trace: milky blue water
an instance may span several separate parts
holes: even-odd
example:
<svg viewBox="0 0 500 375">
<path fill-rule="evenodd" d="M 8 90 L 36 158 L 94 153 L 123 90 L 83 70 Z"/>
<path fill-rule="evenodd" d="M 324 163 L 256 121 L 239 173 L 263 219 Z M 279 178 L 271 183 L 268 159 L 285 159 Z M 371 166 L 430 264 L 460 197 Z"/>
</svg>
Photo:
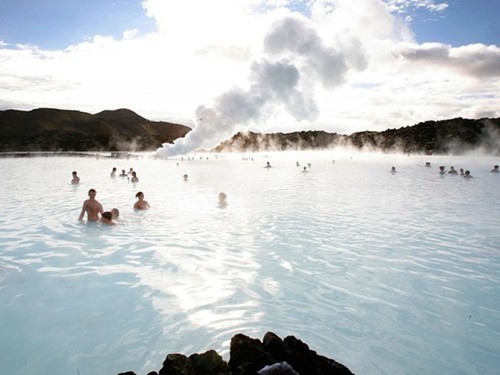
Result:
<svg viewBox="0 0 500 375">
<path fill-rule="evenodd" d="M 326 152 L 242 155 L 159 160 L 143 155 L 142 159 L 122 159 L 65 157 L 1 159 L 0 202 L 0 370 L 6 374 L 115 374 L 128 370 L 141 374 L 160 369 L 167 353 L 201 353 L 213 347 L 228 360 L 230 338 L 238 332 L 260 338 L 269 330 L 283 338 L 293 334 L 322 355 L 336 359 L 358 374 L 497 374 L 500 367 L 500 175 L 489 172 L 499 157 L 420 157 L 367 155 Z M 76 220 L 89 188 L 95 188 L 105 211 L 117 206 L 122 213 L 118 224 L 112 228 Z M 437 174 L 440 164 L 472 170 L 473 179 Z M 140 183 L 132 184 L 125 178 L 110 178 L 111 167 L 136 170 Z M 135 193 L 142 190 L 151 207 L 148 211 L 134 212 Z M 229 196 L 226 209 L 217 206 L 217 195 L 221 190 Z M 72 169 L 82 177 L 79 187 L 70 184 Z M 309 161 L 309 173 L 301 172 Z M 394 164 L 399 173 L 389 173 Z M 268 160 L 273 168 L 263 168 Z"/>
</svg>

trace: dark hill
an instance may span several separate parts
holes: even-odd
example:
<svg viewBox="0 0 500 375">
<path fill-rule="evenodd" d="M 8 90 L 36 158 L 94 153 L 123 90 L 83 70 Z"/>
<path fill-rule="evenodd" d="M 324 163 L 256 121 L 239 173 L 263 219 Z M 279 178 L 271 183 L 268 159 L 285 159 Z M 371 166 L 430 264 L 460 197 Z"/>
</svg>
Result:
<svg viewBox="0 0 500 375">
<path fill-rule="evenodd" d="M 6 152 L 13 151 L 94 151 L 103 150 L 112 151 L 153 150 L 159 147 L 164 143 L 171 143 L 176 139 L 184 136 L 192 129 L 183 125 L 166 122 L 157 122 L 148 120 L 127 109 L 121 109 L 110 111 L 104 111 L 94 115 L 85 112 L 44 108 L 28 111 L 11 110 L 0 111 L 0 151 Z"/>
<path fill-rule="evenodd" d="M 249 132 L 241 132 L 236 134 L 230 139 L 223 142 L 212 151 L 219 152 L 248 152 L 298 150 L 318 150 L 331 149 L 337 147 L 348 147 L 359 150 L 412 153 L 441 154 L 459 154 L 480 148 L 485 153 L 500 155 L 500 118 L 474 120 L 459 118 L 449 120 L 437 121 L 426 121 L 413 126 L 408 126 L 397 129 L 390 129 L 380 132 L 366 131 L 345 135 L 320 131 L 306 131 L 287 133 L 277 133 L 265 134 Z"/>
</svg>

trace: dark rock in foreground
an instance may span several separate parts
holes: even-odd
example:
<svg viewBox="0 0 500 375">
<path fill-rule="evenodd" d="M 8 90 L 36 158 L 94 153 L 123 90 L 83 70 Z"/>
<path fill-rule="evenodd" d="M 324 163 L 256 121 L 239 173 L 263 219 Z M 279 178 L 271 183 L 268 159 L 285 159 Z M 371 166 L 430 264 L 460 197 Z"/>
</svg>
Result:
<svg viewBox="0 0 500 375">
<path fill-rule="evenodd" d="M 224 361 L 220 355 L 211 349 L 203 354 L 193 354 L 188 357 L 183 354 L 168 354 L 159 373 L 151 372 L 147 375 L 293 375 L 297 374 L 306 375 L 353 375 L 348 368 L 332 359 L 319 355 L 308 347 L 309 346 L 293 336 L 288 336 L 283 340 L 273 333 L 268 331 L 262 341 L 240 334 L 235 335 L 231 340 L 229 362 Z M 137 375 L 133 372 L 124 372 L 117 375 Z"/>
</svg>

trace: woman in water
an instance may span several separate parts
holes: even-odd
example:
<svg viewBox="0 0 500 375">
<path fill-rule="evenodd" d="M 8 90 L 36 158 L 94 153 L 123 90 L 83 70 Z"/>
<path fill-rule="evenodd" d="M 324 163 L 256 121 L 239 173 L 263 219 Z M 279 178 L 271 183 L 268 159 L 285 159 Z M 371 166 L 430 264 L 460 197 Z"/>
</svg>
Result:
<svg viewBox="0 0 500 375">
<path fill-rule="evenodd" d="M 136 210 L 144 210 L 149 208 L 150 207 L 149 203 L 145 200 L 144 201 L 144 196 L 143 192 L 139 191 L 136 195 L 136 198 L 139 200 L 134 204 L 133 208 Z"/>
</svg>

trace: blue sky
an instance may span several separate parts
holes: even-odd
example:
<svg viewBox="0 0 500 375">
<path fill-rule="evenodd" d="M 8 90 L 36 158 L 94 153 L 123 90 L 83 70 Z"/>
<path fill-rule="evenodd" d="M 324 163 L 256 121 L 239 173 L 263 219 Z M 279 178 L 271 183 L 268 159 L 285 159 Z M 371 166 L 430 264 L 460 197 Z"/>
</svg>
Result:
<svg viewBox="0 0 500 375">
<path fill-rule="evenodd" d="M 45 49 L 64 49 L 69 45 L 79 43 L 97 34 L 112 36 L 116 38 L 120 37 L 124 30 L 135 28 L 147 33 L 155 30 L 155 23 L 152 18 L 147 17 L 140 1 L 67 0 L 2 0 L 0 7 L 0 40 L 10 44 L 33 44 Z"/>
<path fill-rule="evenodd" d="M 441 12 L 429 12 L 428 9 L 422 7 L 413 9 L 410 13 L 415 17 L 412 23 L 412 28 L 416 35 L 417 42 L 438 42 L 445 43 L 457 46 L 475 43 L 479 43 L 500 45 L 500 23 L 498 20 L 500 13 L 500 0 L 446 0 L 447 8 Z"/>
<path fill-rule="evenodd" d="M 378 130 L 415 124 L 420 121 L 460 117 L 475 118 L 499 116 L 500 68 L 500 0 L 217 0 L 137 0 L 121 1 L 85 0 L 3 0 L 0 4 L 0 110 L 12 108 L 27 110 L 44 106 L 79 110 L 94 113 L 101 110 L 127 107 L 150 119 L 181 122 L 199 129 L 203 136 L 194 137 L 199 144 L 204 138 L 215 142 L 240 130 L 269 131 L 286 131 L 316 129 L 346 133 L 361 130 Z"/>
<path fill-rule="evenodd" d="M 0 40 L 10 44 L 30 44 L 49 49 L 60 49 L 85 40 L 97 34 L 120 37 L 125 29 L 137 29 L 144 33 L 155 31 L 155 21 L 147 16 L 140 0 L 119 1 L 84 0 L 2 0 L 0 16 Z M 400 15 L 412 18 L 411 23 L 417 42 L 440 42 L 456 46 L 475 43 L 480 43 L 500 45 L 500 0 L 448 0 L 434 3 L 448 5 L 443 11 L 433 10 L 423 5 L 426 1 L 400 1 Z M 300 1 L 294 1 L 289 4 L 290 9 L 301 11 L 305 10 Z M 408 6 L 402 5 L 408 2 Z"/>
</svg>

